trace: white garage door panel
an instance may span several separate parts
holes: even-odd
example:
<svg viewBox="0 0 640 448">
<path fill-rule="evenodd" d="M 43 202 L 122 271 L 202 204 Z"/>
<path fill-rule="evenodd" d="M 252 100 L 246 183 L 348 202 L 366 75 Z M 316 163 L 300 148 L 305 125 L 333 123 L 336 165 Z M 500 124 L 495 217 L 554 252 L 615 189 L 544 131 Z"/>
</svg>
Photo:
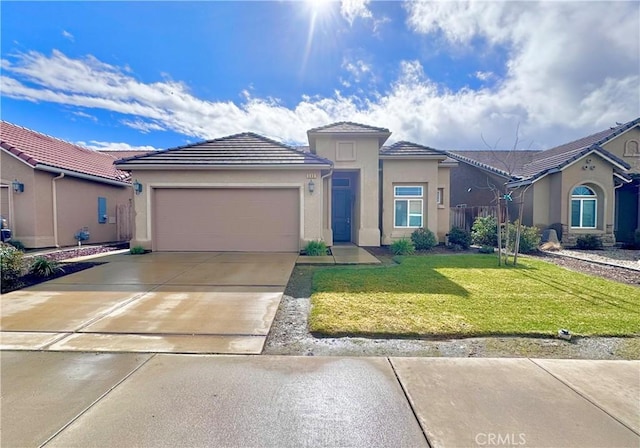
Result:
<svg viewBox="0 0 640 448">
<path fill-rule="evenodd" d="M 217 189 L 156 189 L 154 196 L 154 250 L 161 251 L 264 251 L 297 252 L 299 248 L 299 191 L 295 189 Z"/>
</svg>

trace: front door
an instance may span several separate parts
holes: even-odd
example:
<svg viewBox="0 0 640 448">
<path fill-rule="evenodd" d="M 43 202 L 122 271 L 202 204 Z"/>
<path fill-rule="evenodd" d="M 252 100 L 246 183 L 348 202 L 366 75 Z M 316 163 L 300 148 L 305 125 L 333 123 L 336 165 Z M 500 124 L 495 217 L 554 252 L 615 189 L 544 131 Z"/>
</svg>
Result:
<svg viewBox="0 0 640 448">
<path fill-rule="evenodd" d="M 347 242 L 351 241 L 351 193 L 350 189 L 333 189 L 332 194 L 332 219 L 333 239 L 337 242 Z"/>
</svg>

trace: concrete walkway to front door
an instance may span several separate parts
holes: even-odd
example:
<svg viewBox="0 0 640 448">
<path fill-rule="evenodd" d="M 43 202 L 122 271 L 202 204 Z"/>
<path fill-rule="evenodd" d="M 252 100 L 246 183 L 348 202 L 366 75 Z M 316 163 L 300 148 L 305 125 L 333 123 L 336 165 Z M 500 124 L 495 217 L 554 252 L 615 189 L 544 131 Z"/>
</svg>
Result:
<svg viewBox="0 0 640 448">
<path fill-rule="evenodd" d="M 381 262 L 374 256 L 364 249 L 351 243 L 338 243 L 331 247 L 331 251 L 332 255 L 320 256 L 302 256 L 298 257 L 297 264 L 320 264 L 380 264 Z"/>
<path fill-rule="evenodd" d="M 106 264 L 1 296 L 2 318 L 1 325 L 2 349 L 25 350 L 198 353 L 260 354 L 297 257 L 295 253 L 224 253 L 198 252 L 194 253 L 155 253 L 143 255 L 109 255 L 95 260 Z"/>
</svg>

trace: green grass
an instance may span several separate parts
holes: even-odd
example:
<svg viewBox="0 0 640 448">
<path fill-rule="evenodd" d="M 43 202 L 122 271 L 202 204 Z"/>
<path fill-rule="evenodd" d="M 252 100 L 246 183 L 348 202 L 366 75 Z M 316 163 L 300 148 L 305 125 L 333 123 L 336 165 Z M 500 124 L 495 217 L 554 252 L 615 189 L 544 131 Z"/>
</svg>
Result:
<svg viewBox="0 0 640 448">
<path fill-rule="evenodd" d="M 352 335 L 377 336 L 416 336 L 555 335 L 560 328 L 568 328 L 573 334 L 588 336 L 636 336 L 640 334 L 640 289 L 635 287 L 577 273 L 532 258 L 521 258 L 519 266 L 498 267 L 495 255 L 438 255 L 419 257 L 401 257 L 399 266 L 369 267 L 336 267 L 320 270 L 314 275 L 310 330 L 317 334 L 336 336 Z"/>
</svg>

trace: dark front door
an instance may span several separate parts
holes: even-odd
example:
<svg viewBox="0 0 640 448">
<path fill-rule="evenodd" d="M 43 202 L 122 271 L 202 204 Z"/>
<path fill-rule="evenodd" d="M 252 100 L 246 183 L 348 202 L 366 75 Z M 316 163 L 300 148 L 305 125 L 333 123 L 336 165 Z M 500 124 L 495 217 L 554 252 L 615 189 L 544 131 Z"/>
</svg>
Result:
<svg viewBox="0 0 640 448">
<path fill-rule="evenodd" d="M 332 192 L 332 219 L 333 239 L 337 242 L 346 242 L 351 241 L 351 193 L 350 189 L 334 189 Z"/>
</svg>

